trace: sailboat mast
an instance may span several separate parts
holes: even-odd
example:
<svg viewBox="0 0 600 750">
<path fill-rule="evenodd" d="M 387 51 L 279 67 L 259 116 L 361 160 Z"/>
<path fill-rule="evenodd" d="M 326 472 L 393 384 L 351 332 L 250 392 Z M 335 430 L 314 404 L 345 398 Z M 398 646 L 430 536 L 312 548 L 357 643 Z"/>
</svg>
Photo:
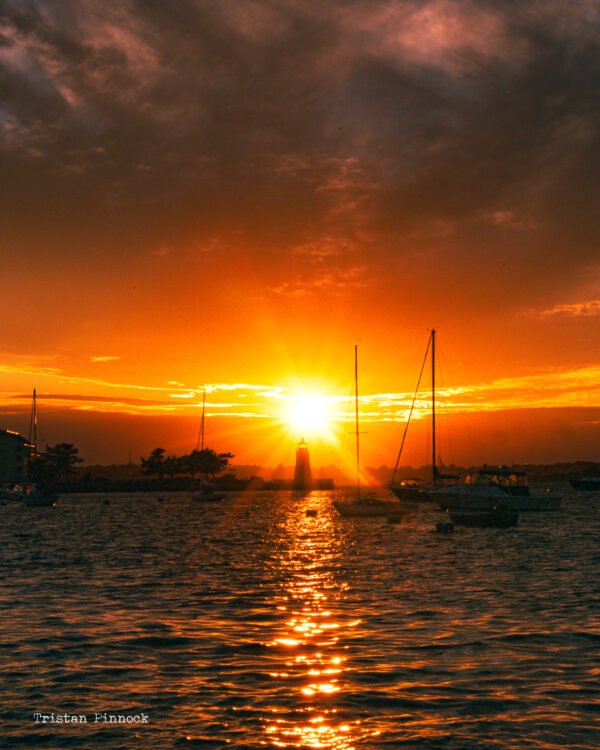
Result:
<svg viewBox="0 0 600 750">
<path fill-rule="evenodd" d="M 201 423 L 201 450 L 204 450 L 205 428 L 205 414 L 206 394 L 206 390 L 204 390 L 203 395 L 203 405 Z"/>
<path fill-rule="evenodd" d="M 436 331 L 433 327 L 431 331 L 432 372 L 431 370 L 432 394 L 432 480 L 435 484 L 437 478 L 436 455 L 436 423 L 435 400 L 435 337 Z"/>
<path fill-rule="evenodd" d="M 203 392 L 203 402 L 201 419 L 200 426 L 196 448 L 196 450 L 204 450 L 204 444 L 205 422 L 205 413 L 206 393 L 206 389 Z"/>
<path fill-rule="evenodd" d="M 37 456 L 37 404 L 36 389 L 34 388 L 33 392 L 32 409 L 31 414 L 28 441 L 33 447 L 33 457 Z"/>
<path fill-rule="evenodd" d="M 356 441 L 356 472 L 357 494 L 360 499 L 360 464 L 359 441 L 359 411 L 358 388 L 358 345 L 355 345 L 354 357 L 355 361 L 355 419 Z"/>
</svg>

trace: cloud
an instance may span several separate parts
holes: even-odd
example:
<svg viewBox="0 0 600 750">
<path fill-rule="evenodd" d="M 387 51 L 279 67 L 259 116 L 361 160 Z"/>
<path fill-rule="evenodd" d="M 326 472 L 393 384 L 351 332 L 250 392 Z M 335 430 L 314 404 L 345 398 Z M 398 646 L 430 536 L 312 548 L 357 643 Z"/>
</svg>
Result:
<svg viewBox="0 0 600 750">
<path fill-rule="evenodd" d="M 101 404 L 124 405 L 144 407 L 157 407 L 162 406 L 169 407 L 173 404 L 166 400 L 157 400 L 127 397 L 123 396 L 115 397 L 96 395 L 44 393 L 39 394 L 40 401 L 47 402 L 59 402 L 63 405 L 73 402 L 86 402 L 92 404 Z M 31 399 L 31 394 L 15 394 L 8 397 L 11 399 L 27 401 Z"/>
<path fill-rule="evenodd" d="M 459 75 L 470 67 L 470 59 L 477 56 L 482 62 L 499 60 L 503 65 L 516 66 L 523 62 L 526 51 L 526 43 L 511 34 L 508 17 L 492 8 L 480 7 L 473 3 L 457 2 L 450 0 L 434 0 L 426 3 L 406 3 L 384 2 L 376 3 L 372 14 L 365 15 L 363 6 L 351 7 L 346 16 L 346 22 L 351 34 L 373 55 L 378 56 L 402 68 L 409 64 L 442 69 L 455 75 Z"/>
<path fill-rule="evenodd" d="M 518 377 L 497 379 L 488 384 L 480 384 L 458 389 L 448 399 L 451 409 L 454 400 L 456 406 L 467 411 L 536 408 L 587 407 L 600 402 L 600 366 L 590 366 L 572 370 L 552 368 L 546 372 Z"/>
<path fill-rule="evenodd" d="M 367 287 L 367 275 L 365 266 L 356 266 L 354 267 L 334 267 L 331 272 L 326 273 L 313 271 L 310 267 L 295 275 L 293 279 L 269 288 L 269 293 L 282 296 L 299 297 L 312 296 L 317 297 L 323 294 L 345 294 L 354 289 Z M 316 255 L 317 261 L 323 256 Z"/>
<path fill-rule="evenodd" d="M 101 356 L 92 356 L 90 359 L 91 362 L 104 362 L 117 361 L 121 358 L 119 356 L 105 355 Z"/>
<path fill-rule="evenodd" d="M 283 386 L 245 383 L 215 383 L 194 389 L 181 385 L 177 392 L 173 388 L 127 385 L 92 380 L 43 371 L 46 378 L 43 388 L 38 388 L 38 401 L 54 408 L 147 415 L 175 414 L 197 416 L 202 406 L 202 390 L 207 390 L 206 411 L 212 417 L 233 417 L 282 420 L 287 404 L 297 399 L 298 394 Z M 600 403 L 600 366 L 591 366 L 575 369 L 555 368 L 532 374 L 437 389 L 437 407 L 440 413 L 455 414 L 531 409 L 581 408 Z M 413 392 L 364 393 L 360 398 L 362 421 L 375 423 L 402 422 L 407 419 L 413 398 Z M 327 404 L 333 422 L 345 423 L 354 420 L 354 400 L 352 396 L 335 393 L 318 393 L 318 398 Z M 430 394 L 423 392 L 416 399 L 413 417 L 416 421 L 427 417 L 430 411 Z M 12 406 L 19 401 L 25 410 L 30 407 L 31 394 L 0 393 L 0 404 Z M 52 383 L 94 387 L 94 393 L 52 391 Z M 146 392 L 144 396 L 128 395 L 130 390 Z M 101 392 L 99 385 L 113 392 L 108 395 Z"/>
<path fill-rule="evenodd" d="M 580 285 L 598 245 L 597 211 L 600 103 L 597 98 L 599 9 L 597 3 L 527 2 L 479 3 L 468 0 L 297 2 L 203 3 L 179 0 L 177 4 L 126 2 L 108 7 L 98 0 L 59 3 L 7 2 L 1 11 L 0 166 L 10 189 L 0 211 L 3 228 L 27 251 L 51 238 L 53 252 L 63 260 L 81 253 L 82 241 L 102 248 L 94 260 L 99 265 L 150 258 L 167 266 L 227 257 L 231 284 L 243 283 L 240 259 L 249 259 L 279 297 L 307 297 L 315 291 L 336 290 L 339 281 L 360 288 L 354 267 L 364 279 L 385 267 L 387 278 L 412 273 L 406 261 L 430 253 L 431 287 L 452 281 L 464 290 L 475 267 L 485 299 L 506 281 L 496 274 L 498 258 L 517 267 L 505 305 L 519 309 L 530 302 L 532 285 L 541 296 L 567 285 L 569 294 Z M 323 266 L 298 279 L 288 263 L 302 256 Z M 24 205 L 36 214 L 35 228 L 24 229 Z M 477 315 L 487 306 L 473 297 L 469 303 Z"/>
<path fill-rule="evenodd" d="M 592 299 L 581 302 L 567 303 L 557 304 L 551 307 L 539 310 L 532 309 L 525 312 L 530 315 L 536 317 L 543 318 L 555 316 L 576 317 L 588 318 L 600 316 L 600 299 Z"/>
</svg>

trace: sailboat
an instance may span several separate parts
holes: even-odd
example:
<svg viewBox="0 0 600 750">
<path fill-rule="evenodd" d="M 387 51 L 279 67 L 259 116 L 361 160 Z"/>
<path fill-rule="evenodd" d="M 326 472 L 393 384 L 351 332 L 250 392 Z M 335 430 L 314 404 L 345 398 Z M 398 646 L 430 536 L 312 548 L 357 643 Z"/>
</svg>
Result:
<svg viewBox="0 0 600 750">
<path fill-rule="evenodd" d="M 55 505 L 59 495 L 48 488 L 43 488 L 36 484 L 29 483 L 21 486 L 22 499 L 25 505 L 31 507 L 51 507 Z M 37 436 L 37 398 L 36 389 L 34 389 L 33 394 L 29 433 L 29 443 L 31 447 L 31 455 L 34 459 L 38 457 Z"/>
<path fill-rule="evenodd" d="M 200 480 L 201 489 L 199 491 L 192 493 L 192 499 L 196 501 L 207 502 L 217 502 L 222 500 L 226 496 L 222 493 L 219 493 L 214 490 L 214 485 L 202 477 Z M 196 448 L 196 451 L 204 451 L 205 447 L 204 443 L 205 431 L 205 416 L 206 394 L 206 390 L 203 391 L 203 402 L 200 426 Z"/>
<path fill-rule="evenodd" d="M 504 467 L 485 467 L 462 478 L 455 475 L 440 473 L 437 462 L 435 373 L 436 369 L 436 330 L 432 328 L 428 344 L 392 478 L 391 489 L 399 499 L 416 502 L 431 501 L 437 502 L 442 510 L 458 513 L 456 523 L 482 526 L 515 525 L 518 519 L 514 512 L 525 511 L 560 510 L 560 497 L 549 495 L 530 495 L 525 473 Z M 396 483 L 395 478 L 429 350 L 431 350 L 431 402 L 432 446 L 431 481 L 427 483 L 411 478 Z M 467 518 L 467 512 L 472 512 L 474 516 Z"/>
<path fill-rule="evenodd" d="M 457 482 L 459 478 L 454 475 L 444 474 L 439 471 L 437 466 L 436 421 L 435 379 L 436 361 L 436 352 L 435 348 L 436 338 L 436 330 L 432 327 L 422 366 L 402 440 L 391 481 L 390 488 L 399 499 L 415 502 L 433 502 L 437 499 L 430 493 L 437 489 L 440 485 L 448 481 Z M 396 477 L 407 433 L 428 354 L 431 349 L 431 406 L 432 452 L 432 475 L 429 484 L 418 478 L 406 478 L 397 482 Z"/>
<path fill-rule="evenodd" d="M 355 425 L 356 447 L 356 497 L 350 500 L 335 500 L 333 504 L 336 509 L 342 516 L 355 517 L 369 517 L 382 516 L 398 521 L 402 515 L 399 503 L 395 500 L 388 500 L 371 495 L 362 494 L 360 474 L 359 412 L 358 383 L 358 346 L 355 344 L 354 353 L 355 397 Z"/>
</svg>

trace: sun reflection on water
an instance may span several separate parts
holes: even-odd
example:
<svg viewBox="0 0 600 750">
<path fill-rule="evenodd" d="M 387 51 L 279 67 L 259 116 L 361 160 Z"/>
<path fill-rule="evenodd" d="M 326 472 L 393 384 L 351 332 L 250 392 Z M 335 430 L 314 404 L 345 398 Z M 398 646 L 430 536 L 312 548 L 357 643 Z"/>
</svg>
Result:
<svg viewBox="0 0 600 750">
<path fill-rule="evenodd" d="M 340 699 L 349 678 L 347 638 L 361 625 L 361 619 L 347 620 L 340 616 L 341 607 L 336 605 L 346 596 L 349 585 L 344 581 L 341 566 L 341 543 L 330 515 L 324 512 L 314 517 L 307 517 L 304 510 L 307 503 L 313 507 L 321 500 L 324 509 L 329 498 L 313 493 L 299 502 L 297 511 L 286 520 L 285 527 L 289 544 L 281 552 L 275 563 L 284 580 L 280 601 L 275 603 L 275 610 L 283 616 L 270 643 L 276 660 L 281 662 L 281 669 L 270 671 L 270 678 L 278 681 L 293 694 L 295 710 L 284 719 L 276 707 L 271 710 L 271 716 L 263 719 L 267 746 L 286 748 L 320 748 L 324 750 L 354 750 L 357 740 L 368 735 L 360 720 L 350 720 L 346 712 L 340 709 Z"/>
</svg>

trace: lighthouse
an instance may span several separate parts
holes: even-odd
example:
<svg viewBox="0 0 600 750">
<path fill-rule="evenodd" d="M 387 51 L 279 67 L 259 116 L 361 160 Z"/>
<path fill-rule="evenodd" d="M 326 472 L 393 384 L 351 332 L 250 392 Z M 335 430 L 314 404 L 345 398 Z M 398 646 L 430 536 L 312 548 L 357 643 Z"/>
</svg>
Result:
<svg viewBox="0 0 600 750">
<path fill-rule="evenodd" d="M 296 460 L 294 478 L 294 489 L 311 489 L 311 477 L 310 458 L 308 448 L 304 438 L 302 438 L 297 448 L 296 455 Z"/>
</svg>

